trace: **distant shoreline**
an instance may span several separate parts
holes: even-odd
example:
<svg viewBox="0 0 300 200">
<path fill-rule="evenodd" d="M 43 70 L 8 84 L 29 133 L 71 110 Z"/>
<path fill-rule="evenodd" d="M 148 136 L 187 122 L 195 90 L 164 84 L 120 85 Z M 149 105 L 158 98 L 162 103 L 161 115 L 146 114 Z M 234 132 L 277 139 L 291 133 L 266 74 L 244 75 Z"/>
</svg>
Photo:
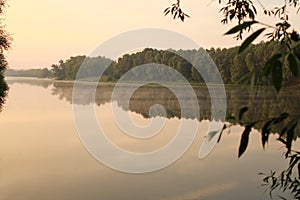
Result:
<svg viewBox="0 0 300 200">
<path fill-rule="evenodd" d="M 27 77 L 10 76 L 6 76 L 4 80 L 17 80 L 15 79 L 24 80 L 29 80 L 44 81 L 62 83 L 75 83 L 75 82 L 84 84 L 89 85 L 93 85 L 97 83 L 96 81 L 86 81 L 66 80 L 60 80 L 47 78 Z M 178 83 L 170 82 L 164 82 L 163 85 L 164 83 L 167 87 L 169 85 L 181 87 L 184 86 L 201 87 L 205 87 L 208 86 L 204 83 L 192 83 L 188 84 L 177 82 Z M 230 88 L 239 87 L 250 88 L 251 86 L 252 85 L 234 84 L 223 84 L 225 88 Z M 119 82 L 117 81 L 107 81 L 103 82 L 98 82 L 98 85 L 115 87 L 114 86 Z M 133 85 L 137 85 L 138 82 L 137 82 L 131 81 L 133 82 L 126 82 L 118 83 L 125 86 L 128 85 L 128 86 Z M 292 89 L 290 88 L 300 89 L 298 85 L 293 85 L 291 86 L 285 86 L 281 89 Z M 161 86 L 161 84 L 160 84 L 154 83 L 149 83 L 148 82 L 147 87 L 154 87 Z M 273 88 L 273 86 L 253 86 L 253 88 Z M 210 86 L 222 86 L 222 84 L 210 84 Z"/>
</svg>

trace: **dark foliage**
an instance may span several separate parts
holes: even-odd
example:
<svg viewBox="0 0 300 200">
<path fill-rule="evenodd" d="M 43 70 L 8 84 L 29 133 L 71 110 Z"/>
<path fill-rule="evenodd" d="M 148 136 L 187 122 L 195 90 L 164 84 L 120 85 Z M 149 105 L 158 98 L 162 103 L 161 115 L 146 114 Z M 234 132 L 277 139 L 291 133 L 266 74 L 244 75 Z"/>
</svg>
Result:
<svg viewBox="0 0 300 200">
<path fill-rule="evenodd" d="M 35 77 L 42 77 L 46 74 L 50 77 L 61 80 L 74 80 L 80 66 L 83 68 L 78 78 L 89 80 L 97 80 L 102 73 L 101 81 L 116 81 L 127 72 L 137 66 L 150 63 L 161 64 L 168 66 L 176 70 L 184 76 L 189 82 L 200 83 L 204 83 L 202 77 L 191 63 L 178 55 L 185 55 L 192 63 L 205 68 L 208 76 L 213 78 L 217 73 L 211 69 L 211 59 L 215 62 L 225 84 L 265 85 L 272 85 L 278 74 L 282 75 L 280 86 L 299 85 L 299 76 L 295 77 L 287 65 L 276 70 L 275 66 L 278 61 L 282 59 L 282 55 L 281 51 L 285 51 L 285 48 L 277 52 L 273 51 L 280 46 L 280 42 L 268 42 L 250 46 L 242 53 L 237 55 L 238 47 L 219 49 L 212 49 L 204 51 L 203 49 L 195 50 L 180 50 L 176 51 L 158 50 L 147 48 L 140 52 L 132 54 L 127 54 L 115 61 L 103 57 L 89 58 L 82 56 L 72 57 L 65 61 L 59 61 L 59 64 L 51 65 L 51 72 L 43 69 L 45 71 L 26 71 L 29 73 L 34 72 Z M 141 72 L 131 71 L 131 77 L 133 81 L 142 74 L 138 73 L 148 74 L 149 79 L 158 78 L 168 72 L 161 72 L 161 76 L 150 69 Z M 273 58 L 265 65 L 267 56 Z M 299 70 L 299 61 L 296 57 L 297 71 Z M 270 77 L 264 76 L 273 72 L 274 76 Z M 104 67 L 109 66 L 103 73 Z M 19 74 L 24 73 L 26 72 L 22 70 Z M 171 76 L 169 80 L 174 80 Z"/>
<path fill-rule="evenodd" d="M 4 55 L 4 51 L 8 50 L 10 46 L 11 40 L 11 38 L 4 28 L 4 25 L 2 24 L 1 23 L 3 19 L 1 19 L 2 17 L 0 19 L 0 109 L 1 109 L 3 102 L 4 104 L 6 93 L 7 95 L 8 87 L 4 79 L 4 71 L 8 66 L 8 64 L 6 60 Z M 0 0 L 0 15 L 3 16 L 3 13 L 6 6 L 6 0 Z"/>
</svg>

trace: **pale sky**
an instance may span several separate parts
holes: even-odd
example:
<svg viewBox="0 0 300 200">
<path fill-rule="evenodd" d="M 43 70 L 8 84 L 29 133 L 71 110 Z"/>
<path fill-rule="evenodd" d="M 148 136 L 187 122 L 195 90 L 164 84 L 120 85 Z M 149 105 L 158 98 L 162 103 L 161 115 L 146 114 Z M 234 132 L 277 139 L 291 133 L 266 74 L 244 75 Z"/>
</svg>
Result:
<svg viewBox="0 0 300 200">
<path fill-rule="evenodd" d="M 16 69 L 23 68 L 38 68 L 49 67 L 61 59 L 65 60 L 71 56 L 82 55 L 88 55 L 100 44 L 115 35 L 128 31 L 141 28 L 163 28 L 175 31 L 185 35 L 192 39 L 204 48 L 237 46 L 240 42 L 229 36 L 222 36 L 231 26 L 225 26 L 220 23 L 222 16 L 219 12 L 220 6 L 216 0 L 210 4 L 211 0 L 183 0 L 182 7 L 191 17 L 183 23 L 179 20 L 173 20 L 170 16 L 164 17 L 162 11 L 176 0 L 153 0 L 149 1 L 137 0 L 121 0 L 117 1 L 91 0 L 8 0 L 9 6 L 6 10 L 6 29 L 12 34 L 13 40 L 12 48 L 9 50 L 8 57 L 10 68 Z M 297 30 L 300 30 L 300 24 L 296 23 Z"/>
</svg>

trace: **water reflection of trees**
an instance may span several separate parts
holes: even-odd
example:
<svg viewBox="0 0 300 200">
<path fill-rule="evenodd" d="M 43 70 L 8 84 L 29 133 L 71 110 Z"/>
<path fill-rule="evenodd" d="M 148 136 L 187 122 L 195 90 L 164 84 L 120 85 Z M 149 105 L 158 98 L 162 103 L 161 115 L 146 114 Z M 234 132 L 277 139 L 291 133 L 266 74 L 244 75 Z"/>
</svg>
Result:
<svg viewBox="0 0 300 200">
<path fill-rule="evenodd" d="M 226 89 L 228 113 L 238 115 L 241 107 L 248 106 L 249 110 L 245 115 L 245 120 L 254 118 L 259 119 L 264 118 L 268 118 L 279 115 L 283 112 L 287 112 L 292 115 L 300 113 L 300 104 L 298 103 L 300 99 L 300 91 L 293 89 L 283 89 L 278 95 L 273 88 L 268 87 L 251 89 L 243 87 L 228 87 Z M 129 110 L 140 114 L 145 117 L 149 117 L 148 111 L 151 106 L 155 104 L 160 104 L 164 106 L 168 112 L 168 118 L 176 117 L 193 118 L 196 116 L 181 116 L 181 109 L 176 96 L 168 88 L 156 85 L 143 86 L 136 90 L 131 97 L 129 107 L 126 106 L 126 99 L 120 98 L 131 90 L 131 86 L 127 85 L 122 88 L 121 92 L 117 95 L 118 105 L 126 110 Z M 200 119 L 210 119 L 210 114 L 211 106 L 209 93 L 206 87 L 194 87 L 194 90 L 198 98 L 200 110 Z M 54 82 L 51 94 L 59 96 L 60 99 L 64 99 L 72 104 L 72 99 L 73 83 L 69 82 Z M 105 84 L 97 87 L 95 98 L 95 102 L 98 106 L 110 102 L 114 88 L 113 84 Z M 82 95 L 77 99 L 75 103 L 85 105 L 94 102 L 93 89 L 89 84 L 86 84 L 81 91 Z M 177 95 L 187 96 L 186 87 L 179 87 L 179 92 Z M 184 109 L 194 109 L 193 105 L 189 105 L 189 108 L 181 108 Z"/>
<path fill-rule="evenodd" d="M 272 87 L 262 87 L 252 89 L 245 87 L 226 87 L 227 103 L 227 112 L 232 114 L 238 116 L 240 109 L 245 106 L 249 108 L 248 112 L 244 115 L 244 121 L 250 121 L 254 119 L 268 119 L 286 112 L 292 115 L 300 115 L 300 91 L 296 89 L 282 89 L 278 95 Z M 132 95 L 128 106 L 125 99 L 121 98 L 133 88 L 131 84 L 124 85 L 114 100 L 118 106 L 127 111 L 128 110 L 141 114 L 144 118 L 149 118 L 149 110 L 152 105 L 157 104 L 161 104 L 166 110 L 167 118 L 185 118 L 194 119 L 197 117 L 192 112 L 195 108 L 194 104 L 186 107 L 180 105 L 176 96 L 172 91 L 165 87 L 157 85 L 148 85 L 138 88 Z M 92 83 L 82 84 L 80 96 L 72 100 L 73 87 L 74 83 L 70 82 L 33 79 L 13 79 L 8 81 L 9 84 L 25 84 L 47 88 L 51 88 L 52 95 L 57 96 L 61 100 L 66 100 L 67 102 L 85 105 L 95 102 L 99 106 L 112 101 L 112 95 L 114 88 L 114 84 L 104 83 L 97 87 L 95 97 L 93 90 Z M 193 87 L 198 99 L 200 111 L 200 120 L 211 118 L 211 106 L 209 93 L 206 87 Z M 179 86 L 177 95 L 182 96 L 189 97 L 186 88 Z M 186 112 L 185 116 L 181 116 L 181 108 L 191 112 Z M 262 124 L 257 123 L 256 128 L 260 129 Z M 160 112 L 150 114 L 160 116 Z M 283 124 L 277 129 L 282 129 Z"/>
<path fill-rule="evenodd" d="M 298 115 L 300 111 L 300 104 L 298 103 L 300 99 L 300 91 L 293 89 L 283 89 L 279 94 L 270 87 L 255 88 L 251 90 L 249 88 L 241 87 L 226 87 L 227 103 L 227 112 L 237 116 L 241 108 L 245 106 L 249 108 L 248 112 L 244 115 L 244 121 L 250 121 L 254 119 L 261 119 L 262 122 L 256 124 L 255 128 L 259 129 L 263 126 L 263 120 L 277 116 L 284 112 L 286 112 L 292 115 Z M 167 118 L 182 118 L 194 119 L 198 116 L 195 116 L 193 111 L 196 107 L 193 105 L 189 105 L 186 107 L 180 105 L 175 94 L 167 88 L 158 85 L 144 86 L 137 89 L 132 95 L 128 106 L 126 103 L 126 99 L 121 98 L 132 89 L 130 85 L 125 85 L 117 95 L 116 99 L 118 106 L 127 111 L 128 110 L 141 114 L 144 118 L 149 118 L 149 110 L 152 105 L 157 104 L 161 104 L 166 110 L 167 114 Z M 200 120 L 207 119 L 211 119 L 211 106 L 209 93 L 206 87 L 194 87 L 194 90 L 198 98 L 200 113 Z M 64 99 L 71 103 L 72 101 L 72 97 L 73 83 L 59 82 L 55 82 L 52 91 L 52 95 L 58 95 L 60 99 Z M 111 84 L 106 84 L 97 87 L 95 98 L 95 102 L 98 106 L 112 101 L 112 94 L 115 87 Z M 89 104 L 94 101 L 93 91 L 91 86 L 87 84 L 81 89 L 81 96 L 73 102 L 84 105 Z M 178 87 L 179 92 L 176 94 L 179 96 L 189 96 L 185 87 Z M 181 109 L 185 109 L 189 111 L 185 116 L 181 116 Z M 277 125 L 276 129 L 281 130 L 285 124 L 284 123 Z M 158 116 L 162 115 L 160 112 L 154 113 Z M 153 116 L 153 111 L 151 114 Z"/>
<path fill-rule="evenodd" d="M 7 83 L 10 85 L 17 84 L 28 85 L 42 87 L 46 89 L 52 85 L 54 81 L 50 79 L 45 79 L 29 78 L 15 78 L 17 77 L 12 78 L 8 77 L 7 79 Z"/>
</svg>

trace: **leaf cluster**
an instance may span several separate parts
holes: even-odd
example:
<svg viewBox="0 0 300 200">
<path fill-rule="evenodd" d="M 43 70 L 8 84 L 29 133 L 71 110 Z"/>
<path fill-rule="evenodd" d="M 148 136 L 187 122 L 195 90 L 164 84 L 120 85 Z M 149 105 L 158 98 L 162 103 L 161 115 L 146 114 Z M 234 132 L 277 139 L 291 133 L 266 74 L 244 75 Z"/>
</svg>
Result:
<svg viewBox="0 0 300 200">
<path fill-rule="evenodd" d="M 274 172 L 276 171 L 272 171 L 268 174 L 262 173 L 258 174 L 264 176 L 263 180 L 263 184 L 260 186 L 266 187 L 269 192 L 270 197 L 273 198 L 273 192 L 277 189 L 281 190 L 284 193 L 288 191 L 291 193 L 294 199 L 300 199 L 300 152 L 295 152 L 288 156 L 289 161 L 289 165 L 287 169 L 284 170 L 279 173 Z M 289 199 L 281 195 L 276 195 L 281 199 L 287 200 Z"/>
<path fill-rule="evenodd" d="M 293 8 L 300 10 L 299 0 L 290 0 L 284 1 L 283 5 L 274 8 L 270 10 L 265 8 L 259 0 L 258 3 L 263 9 L 264 14 L 271 17 L 278 17 L 280 21 L 274 25 L 269 25 L 255 20 L 256 16 L 258 13 L 256 6 L 251 0 L 229 0 L 225 1 L 219 1 L 219 4 L 226 4 L 219 10 L 223 15 L 221 23 L 225 24 L 237 20 L 237 25 L 228 31 L 225 35 L 235 34 L 235 39 L 243 39 L 243 35 L 253 29 L 254 25 L 260 26 L 249 36 L 244 40 L 239 49 L 238 53 L 242 52 L 260 36 L 268 30 L 270 30 L 264 36 L 270 41 L 279 40 L 282 44 L 282 49 L 285 45 L 287 47 L 287 51 L 282 54 L 282 59 L 278 59 L 270 58 L 266 63 L 266 76 L 272 75 L 273 83 L 274 87 L 279 91 L 282 85 L 283 76 L 282 74 L 284 65 L 289 65 L 290 70 L 294 76 L 298 76 L 298 64 L 300 57 L 300 38 L 298 33 L 296 30 L 292 30 L 291 25 L 289 22 L 289 8 Z M 179 0 L 169 8 L 164 11 L 166 15 L 171 12 L 172 16 L 175 11 L 182 12 L 180 6 L 180 2 Z M 178 13 L 174 14 L 174 19 L 175 19 Z"/>
<path fill-rule="evenodd" d="M 279 135 L 278 140 L 284 144 L 287 150 L 285 155 L 286 159 L 289 159 L 289 164 L 288 168 L 282 171 L 278 176 L 276 172 L 272 172 L 268 175 L 261 173 L 259 175 L 264 175 L 263 182 L 265 182 L 261 185 L 266 187 L 271 197 L 275 189 L 279 189 L 283 192 L 289 191 L 295 199 L 300 199 L 300 152 L 292 150 L 293 141 L 296 136 L 295 129 L 297 125 L 300 120 L 300 116 L 291 116 L 287 113 L 283 113 L 276 117 L 271 118 L 266 120 L 258 120 L 251 122 L 244 123 L 242 121 L 244 114 L 248 111 L 248 107 L 244 107 L 240 109 L 238 118 L 231 115 L 227 118 L 232 121 L 237 122 L 245 126 L 245 128 L 242 134 L 238 153 L 238 157 L 242 156 L 248 147 L 249 137 L 251 133 L 252 128 L 259 122 L 263 122 L 263 126 L 261 130 L 261 138 L 263 149 L 268 141 L 268 139 L 274 125 L 288 121 L 284 127 Z M 287 199 L 282 196 L 277 196 L 282 199 Z M 297 176 L 293 172 L 297 170 Z"/>
<path fill-rule="evenodd" d="M 281 53 L 277 53 L 266 60 L 265 66 L 262 73 L 266 76 L 272 75 L 273 84 L 277 91 L 279 91 L 282 85 L 283 75 L 283 66 L 288 65 L 290 70 L 292 74 L 296 77 L 298 76 L 298 69 L 300 58 L 299 52 L 300 46 L 300 42 L 299 44 L 300 39 L 299 34 L 294 30 L 290 33 L 287 32 L 287 29 L 291 26 L 286 22 L 284 23 L 278 23 L 276 26 L 275 33 L 271 33 L 273 40 L 276 36 L 278 41 L 282 37 L 281 44 L 281 48 L 286 50 Z M 266 27 L 259 29 L 253 33 L 247 38 L 244 41 L 239 48 L 238 54 L 242 52 L 259 36 L 266 30 Z M 227 35 L 234 34 L 250 27 L 254 24 L 260 24 L 256 21 L 248 21 L 234 27 L 224 34 Z"/>
<path fill-rule="evenodd" d="M 177 0 L 177 2 L 173 4 L 172 5 L 172 6 L 165 9 L 164 12 L 165 16 L 169 14 L 174 17 L 172 18 L 175 19 L 176 19 L 176 17 L 180 19 L 182 21 L 184 21 L 186 17 L 190 17 L 190 16 L 183 12 L 180 6 L 180 0 Z"/>
</svg>

